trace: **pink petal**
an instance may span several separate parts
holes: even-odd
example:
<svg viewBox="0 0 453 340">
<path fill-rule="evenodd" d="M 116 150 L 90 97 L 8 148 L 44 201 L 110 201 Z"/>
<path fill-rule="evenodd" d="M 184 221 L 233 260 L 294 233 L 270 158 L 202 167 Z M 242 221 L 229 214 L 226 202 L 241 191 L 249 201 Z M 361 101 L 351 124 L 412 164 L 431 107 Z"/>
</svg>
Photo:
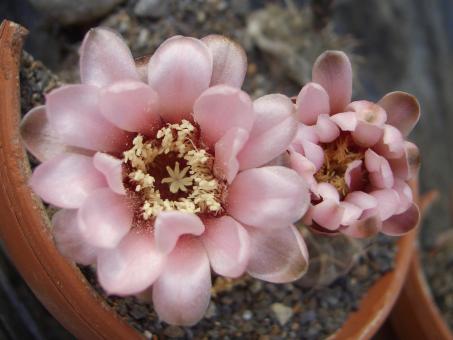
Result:
<svg viewBox="0 0 453 340">
<path fill-rule="evenodd" d="M 232 182 L 239 170 L 239 162 L 237 158 L 238 153 L 240 152 L 247 140 L 249 135 L 246 130 L 240 128 L 232 127 L 215 145 L 215 156 L 214 171 L 217 177 L 226 179 L 228 183 Z"/>
<path fill-rule="evenodd" d="M 246 93 L 236 88 L 224 85 L 217 85 L 206 90 L 197 100 L 194 105 L 194 119 L 200 126 L 203 139 L 208 145 L 214 145 L 229 130 L 234 127 L 242 128 L 248 132 L 252 129 L 255 117 L 251 99 Z"/>
<path fill-rule="evenodd" d="M 372 196 L 371 195 L 361 191 L 355 191 L 350 193 L 346 196 L 344 201 L 351 203 L 359 207 L 363 210 L 365 210 L 372 209 L 376 207 L 378 203 L 376 198 Z"/>
<path fill-rule="evenodd" d="M 248 274 L 256 278 L 270 282 L 277 283 L 285 283 L 294 281 L 300 278 L 308 269 L 308 252 L 304 241 L 300 233 L 294 226 L 291 225 L 280 229 L 265 229 L 247 228 L 251 241 L 251 251 L 249 263 L 247 269 Z"/>
<path fill-rule="evenodd" d="M 419 151 L 417 146 L 411 142 L 405 141 L 404 144 L 404 153 L 402 157 L 395 159 L 391 159 L 389 160 L 393 173 L 394 171 L 395 176 L 403 180 L 407 180 L 416 176 L 418 172 L 420 165 L 420 156 Z"/>
<path fill-rule="evenodd" d="M 84 155 L 64 153 L 54 158 L 39 165 L 34 171 L 30 179 L 29 183 L 35 193 L 40 196 L 43 200 L 58 207 L 73 209 L 79 208 L 91 192 L 99 188 L 106 187 L 107 183 L 103 175 L 95 169 L 92 163 L 92 158 Z"/>
<path fill-rule="evenodd" d="M 100 109 L 101 114 L 109 121 L 124 130 L 132 132 L 138 132 L 145 135 L 149 135 L 161 126 L 161 120 L 159 114 L 159 108 L 158 97 L 155 91 L 149 85 L 136 81 L 123 81 L 117 82 L 101 90 L 99 101 Z"/>
<path fill-rule="evenodd" d="M 131 231 L 121 242 L 116 248 L 103 250 L 98 256 L 97 267 L 98 280 L 103 288 L 109 294 L 113 294 L 122 296 L 140 293 L 149 287 L 157 278 L 163 270 L 165 263 L 165 257 L 156 249 L 152 238 L 149 232 L 143 231 L 139 232 Z"/>
<path fill-rule="evenodd" d="M 314 174 L 316 173 L 316 168 L 313 163 L 306 158 L 300 154 L 296 152 L 290 152 L 290 167 L 294 170 L 306 181 L 310 188 L 315 185 L 316 182 L 314 178 Z"/>
<path fill-rule="evenodd" d="M 80 51 L 80 71 L 82 83 L 102 87 L 110 84 L 116 81 L 123 80 L 138 80 L 138 74 L 136 70 L 135 63 L 131 53 L 128 47 L 120 35 L 111 30 L 103 28 L 93 28 L 85 36 Z"/>
<path fill-rule="evenodd" d="M 372 102 L 364 100 L 354 101 L 347 106 L 347 110 L 356 112 L 356 116 L 358 120 L 381 127 L 383 127 L 387 119 L 387 115 L 384 109 L 380 106 Z"/>
<path fill-rule="evenodd" d="M 93 247 L 85 242 L 79 231 L 77 217 L 77 210 L 61 209 L 54 214 L 52 218 L 52 226 L 53 224 L 52 233 L 57 247 L 62 255 L 82 265 L 91 265 L 96 259 L 96 248 Z"/>
<path fill-rule="evenodd" d="M 154 233 L 156 248 L 161 252 L 168 255 L 175 247 L 179 238 L 184 235 L 189 234 L 199 236 L 204 232 L 205 228 L 204 224 L 198 216 L 194 214 L 177 211 L 163 211 L 158 214 L 154 224 Z"/>
<path fill-rule="evenodd" d="M 319 115 L 315 126 L 315 129 L 319 138 L 319 141 L 323 143 L 329 143 L 333 141 L 339 136 L 340 132 L 340 131 L 336 124 L 332 121 L 331 121 L 329 116 L 324 114 L 320 114 L 322 115 Z"/>
<path fill-rule="evenodd" d="M 369 216 L 371 217 L 362 218 L 361 220 L 354 222 L 350 224 L 345 227 L 341 228 L 341 233 L 351 237 L 358 238 L 365 238 L 373 236 L 379 233 L 382 227 L 382 222 L 378 216 Z"/>
<path fill-rule="evenodd" d="M 293 111 L 294 107 L 290 99 L 284 95 L 276 94 L 270 94 L 262 97 L 254 101 L 253 105 L 256 116 L 255 122 L 250 133 L 250 137 L 238 156 L 241 170 L 261 166 L 267 163 L 281 154 L 287 149 L 294 137 L 297 131 L 297 123 L 293 116 Z"/>
<path fill-rule="evenodd" d="M 308 125 L 312 125 L 316 123 L 317 119 L 320 114 L 330 114 L 329 97 L 327 93 L 322 86 L 316 83 L 311 82 L 305 85 L 301 90 L 297 97 L 296 102 L 296 117 L 300 122 Z"/>
<path fill-rule="evenodd" d="M 250 240 L 247 230 L 232 218 L 228 216 L 224 216 L 219 218 L 213 218 L 206 221 L 206 231 L 202 237 L 203 244 L 206 249 L 213 270 L 220 275 L 235 278 L 243 274 L 247 266 L 250 255 Z"/>
<path fill-rule="evenodd" d="M 331 113 L 341 112 L 351 100 L 352 90 L 352 71 L 351 64 L 346 54 L 340 51 L 326 51 L 317 58 L 313 67 L 312 74 L 312 80 L 322 86 L 326 90 L 329 95 Z"/>
<path fill-rule="evenodd" d="M 399 179 L 396 179 L 394 184 L 393 189 L 398 193 L 400 201 L 399 209 L 394 213 L 396 214 L 400 214 L 406 211 L 411 205 L 413 201 L 413 196 L 411 187 L 405 182 Z"/>
<path fill-rule="evenodd" d="M 324 163 L 324 152 L 321 146 L 315 144 L 308 141 L 303 141 L 302 144 L 305 157 L 311 161 L 315 166 L 317 171 L 321 168 Z"/>
<path fill-rule="evenodd" d="M 396 91 L 389 93 L 382 98 L 378 103 L 382 107 L 387 111 L 388 117 L 387 123 L 394 126 L 399 129 L 404 136 L 407 136 L 412 130 L 418 121 L 420 116 L 420 105 L 415 97 L 405 92 Z"/>
<path fill-rule="evenodd" d="M 343 202 L 340 202 L 340 206 L 343 210 L 343 214 L 341 222 L 341 225 L 348 225 L 357 221 L 360 217 L 363 211 L 361 208 L 355 205 L 345 201 L 341 201 Z"/>
<path fill-rule="evenodd" d="M 357 116 L 355 112 L 342 112 L 334 115 L 330 116 L 330 120 L 337 124 L 339 128 L 343 131 L 353 131 L 355 130 L 358 123 Z"/>
<path fill-rule="evenodd" d="M 315 126 L 308 126 L 300 123 L 298 126 L 297 132 L 295 137 L 293 141 L 293 143 L 300 144 L 302 144 L 302 141 L 308 141 L 313 143 L 316 144 L 319 142 L 319 138 L 316 132 L 316 130 Z"/>
<path fill-rule="evenodd" d="M 372 184 L 375 188 L 384 189 L 388 189 L 393 187 L 394 179 L 393 173 L 390 166 L 389 162 L 383 157 L 379 155 L 369 148 L 365 153 L 365 165 L 369 173 L 369 178 Z"/>
<path fill-rule="evenodd" d="M 352 136 L 355 143 L 362 147 L 370 147 L 374 145 L 379 141 L 383 134 L 383 128 L 363 121 L 359 121 L 354 131 L 352 131 Z"/>
<path fill-rule="evenodd" d="M 177 122 L 184 118 L 190 117 L 194 103 L 204 90 L 208 88 L 211 78 L 213 67 L 213 63 L 211 53 L 205 44 L 197 39 L 185 37 L 174 37 L 167 40 L 159 47 L 151 58 L 148 65 L 148 75 L 149 85 L 159 94 L 160 108 L 160 114 L 166 122 Z"/>
<path fill-rule="evenodd" d="M 370 193 L 378 202 L 377 207 L 378 216 L 380 217 L 380 220 L 385 221 L 390 217 L 395 214 L 398 209 L 400 201 L 398 193 L 392 189 L 383 189 L 381 190 L 377 190 Z"/>
<path fill-rule="evenodd" d="M 37 106 L 29 111 L 22 120 L 20 126 L 20 132 L 22 139 L 28 151 L 41 162 L 48 160 L 64 152 L 77 152 L 81 153 L 86 152 L 86 150 L 69 147 L 63 144 L 58 134 L 53 130 L 48 121 L 46 113 L 45 106 Z"/>
<path fill-rule="evenodd" d="M 386 158 L 391 159 L 397 158 L 401 157 L 404 153 L 404 139 L 400 131 L 396 128 L 390 125 L 385 124 L 382 139 L 374 146 L 374 150 L 378 153 Z"/>
<path fill-rule="evenodd" d="M 104 174 L 105 177 L 109 186 L 112 191 L 118 194 L 125 195 L 125 189 L 123 183 L 122 165 L 122 161 L 108 154 L 98 152 L 94 155 L 93 160 L 94 167 L 99 171 Z"/>
<path fill-rule="evenodd" d="M 338 203 L 340 199 L 339 194 L 336 188 L 332 185 L 328 183 L 322 182 L 317 185 L 317 194 L 323 198 L 325 200 L 331 200 Z"/>
<path fill-rule="evenodd" d="M 364 163 L 360 160 L 355 160 L 348 164 L 347 168 L 344 175 L 345 181 L 350 191 L 353 191 L 360 190 L 363 185 L 363 176 L 362 163 Z"/>
<path fill-rule="evenodd" d="M 210 300 L 211 278 L 209 260 L 205 250 L 201 242 L 197 239 L 192 239 L 188 238 L 180 241 L 174 251 L 169 255 L 163 272 L 153 286 L 153 297 L 154 307 L 160 319 L 173 325 L 179 325 L 190 326 L 195 324 L 201 319 L 206 311 Z"/>
<path fill-rule="evenodd" d="M 307 186 L 305 182 L 295 171 L 281 166 L 270 166 L 260 168 L 250 169 L 239 173 L 229 188 L 228 199 L 228 213 L 240 222 L 244 224 L 257 227 L 268 226 L 275 228 L 280 228 L 285 227 L 301 218 L 307 209 L 310 201 Z"/>
<path fill-rule="evenodd" d="M 420 213 L 418 208 L 416 204 L 412 203 L 408 209 L 404 212 L 398 215 L 394 215 L 388 219 L 383 223 L 382 230 L 383 233 L 392 236 L 397 236 L 402 235 L 410 231 L 416 227 L 419 223 L 420 219 Z"/>
<path fill-rule="evenodd" d="M 240 88 L 244 80 L 247 70 L 247 57 L 242 47 L 231 39 L 221 35 L 212 34 L 201 39 L 208 47 L 213 57 L 213 68 L 210 86 L 221 84 L 229 85 L 235 87 Z"/>
<path fill-rule="evenodd" d="M 318 224 L 322 227 L 331 230 L 336 230 L 339 228 L 343 218 L 344 210 L 337 201 L 331 199 L 327 199 L 315 205 L 312 210 L 312 219 Z"/>
<path fill-rule="evenodd" d="M 79 229 L 86 242 L 96 247 L 105 248 L 115 248 L 121 240 L 128 232 L 132 225 L 133 213 L 133 209 L 130 205 L 125 196 L 120 195 L 113 193 L 109 188 L 104 188 L 93 192 L 83 203 L 78 212 Z"/>
<path fill-rule="evenodd" d="M 91 85 L 67 85 L 53 91 L 46 97 L 47 101 L 47 113 L 52 129 L 58 133 L 62 141 L 66 144 L 88 149 L 107 152 L 112 151 L 117 151 L 125 146 L 127 135 L 118 128 L 106 120 L 101 114 L 99 110 L 99 89 Z"/>
<path fill-rule="evenodd" d="M 137 58 L 135 58 L 135 64 L 140 81 L 147 83 L 148 79 L 148 65 L 151 55 L 144 55 Z"/>
</svg>

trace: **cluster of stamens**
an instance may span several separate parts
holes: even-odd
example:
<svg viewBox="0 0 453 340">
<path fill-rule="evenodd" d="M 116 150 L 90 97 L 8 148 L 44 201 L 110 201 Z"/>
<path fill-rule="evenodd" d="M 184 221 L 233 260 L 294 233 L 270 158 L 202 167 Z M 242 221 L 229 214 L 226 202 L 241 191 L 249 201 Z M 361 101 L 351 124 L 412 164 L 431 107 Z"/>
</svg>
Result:
<svg viewBox="0 0 453 340">
<path fill-rule="evenodd" d="M 216 215 L 221 214 L 223 210 L 222 204 L 226 189 L 225 183 L 217 179 L 213 174 L 214 157 L 200 145 L 198 131 L 189 121 L 183 120 L 178 124 L 168 124 L 157 132 L 155 139 L 147 140 L 141 135 L 137 135 L 133 141 L 133 147 L 124 153 L 124 162 L 127 175 L 125 179 L 127 188 L 140 198 L 140 208 L 141 217 L 145 220 L 155 217 L 162 211 L 176 210 L 190 213 Z"/>
<path fill-rule="evenodd" d="M 349 190 L 345 180 L 345 175 L 348 165 L 355 160 L 364 160 L 364 151 L 353 143 L 351 136 L 345 133 L 340 135 L 337 139 L 330 143 L 321 144 L 324 152 L 324 163 L 320 169 L 316 172 L 314 176 L 318 183 L 322 182 L 329 183 L 335 187 L 342 198 L 347 195 Z"/>
</svg>

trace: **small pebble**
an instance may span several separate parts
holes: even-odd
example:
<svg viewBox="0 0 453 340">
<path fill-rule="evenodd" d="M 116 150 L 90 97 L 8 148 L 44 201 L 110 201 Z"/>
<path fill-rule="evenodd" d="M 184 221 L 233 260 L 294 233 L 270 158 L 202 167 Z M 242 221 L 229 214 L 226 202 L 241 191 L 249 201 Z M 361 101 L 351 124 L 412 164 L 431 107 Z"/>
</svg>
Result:
<svg viewBox="0 0 453 340">
<path fill-rule="evenodd" d="M 271 305 L 271 308 L 275 315 L 277 319 L 282 326 L 286 324 L 291 318 L 293 315 L 293 309 L 280 303 L 275 303 Z"/>
<path fill-rule="evenodd" d="M 170 326 L 165 329 L 164 334 L 169 337 L 172 338 L 180 337 L 184 336 L 184 330 L 180 327 L 174 326 Z"/>
</svg>

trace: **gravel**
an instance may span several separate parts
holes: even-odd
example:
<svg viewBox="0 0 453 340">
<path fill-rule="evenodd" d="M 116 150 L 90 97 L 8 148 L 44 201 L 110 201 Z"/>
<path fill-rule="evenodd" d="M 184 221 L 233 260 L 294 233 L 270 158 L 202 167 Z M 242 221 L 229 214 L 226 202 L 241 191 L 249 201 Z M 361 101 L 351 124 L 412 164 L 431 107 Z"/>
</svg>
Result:
<svg viewBox="0 0 453 340">
<path fill-rule="evenodd" d="M 326 287 L 305 288 L 300 282 L 288 284 L 272 284 L 257 280 L 248 276 L 235 280 L 228 280 L 213 276 L 214 286 L 212 300 L 204 318 L 194 327 L 175 327 L 159 321 L 151 304 L 140 302 L 134 297 L 121 298 L 112 296 L 108 297 L 97 284 L 93 270 L 87 267 L 81 269 L 93 286 L 119 314 L 141 333 L 161 337 L 192 339 L 220 338 L 275 339 L 287 338 L 298 339 L 319 339 L 327 337 L 341 327 L 351 312 L 357 310 L 362 296 L 373 283 L 382 275 L 392 269 L 395 252 L 395 240 L 385 236 L 378 236 L 353 266 L 349 274 L 338 279 Z"/>
</svg>

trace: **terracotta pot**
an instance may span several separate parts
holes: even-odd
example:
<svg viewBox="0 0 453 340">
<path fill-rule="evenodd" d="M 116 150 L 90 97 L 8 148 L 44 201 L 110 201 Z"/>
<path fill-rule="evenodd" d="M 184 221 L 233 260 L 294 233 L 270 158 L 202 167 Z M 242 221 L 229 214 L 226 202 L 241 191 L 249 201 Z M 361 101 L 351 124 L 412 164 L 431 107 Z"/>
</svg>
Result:
<svg viewBox="0 0 453 340">
<path fill-rule="evenodd" d="M 76 266 L 62 257 L 55 248 L 49 228 L 49 220 L 41 202 L 32 192 L 27 185 L 30 169 L 26 153 L 20 141 L 18 128 L 20 119 L 19 75 L 21 49 L 26 30 L 18 25 L 5 20 L 0 27 L 0 114 L 0 174 L 1 178 L 0 195 L 0 235 L 8 252 L 20 273 L 36 295 L 47 308 L 65 327 L 77 337 L 83 339 L 138 339 L 140 335 L 103 302 L 90 286 Z M 399 239 L 395 270 L 385 275 L 376 282 L 362 300 L 359 310 L 351 315 L 342 328 L 331 336 L 336 339 L 369 339 L 375 334 L 388 315 L 400 291 L 409 266 L 415 235 L 413 233 Z"/>
<path fill-rule="evenodd" d="M 416 339 L 439 340 L 449 339 L 453 340 L 453 334 L 449 329 L 432 297 L 430 290 L 425 278 L 418 255 L 416 253 L 411 262 L 409 272 L 405 284 L 391 315 L 391 319 L 392 327 L 401 339 Z M 413 251 L 416 252 L 415 246 Z"/>
</svg>

